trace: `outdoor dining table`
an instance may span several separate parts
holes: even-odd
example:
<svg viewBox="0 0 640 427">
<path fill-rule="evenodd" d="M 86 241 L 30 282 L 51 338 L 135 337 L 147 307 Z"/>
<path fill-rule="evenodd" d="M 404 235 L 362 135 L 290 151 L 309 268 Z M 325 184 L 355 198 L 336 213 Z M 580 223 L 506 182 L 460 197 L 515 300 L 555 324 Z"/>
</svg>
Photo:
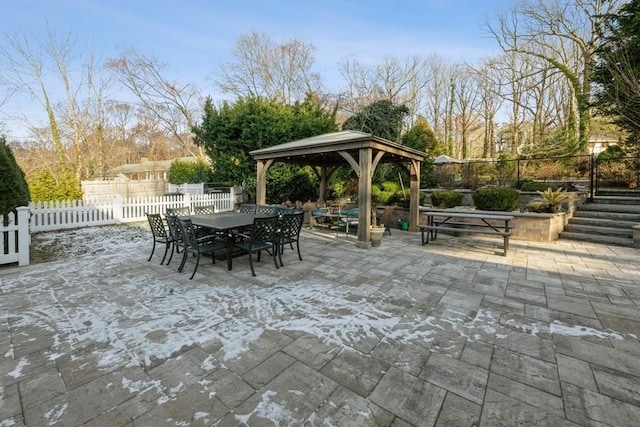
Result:
<svg viewBox="0 0 640 427">
<path fill-rule="evenodd" d="M 191 215 L 184 217 L 190 219 L 195 226 L 210 229 L 216 232 L 225 232 L 227 241 L 227 258 L 228 270 L 232 269 L 233 234 L 231 232 L 235 230 L 250 226 L 253 224 L 256 214 L 233 212 L 222 212 L 218 213 L 201 215 Z"/>
</svg>

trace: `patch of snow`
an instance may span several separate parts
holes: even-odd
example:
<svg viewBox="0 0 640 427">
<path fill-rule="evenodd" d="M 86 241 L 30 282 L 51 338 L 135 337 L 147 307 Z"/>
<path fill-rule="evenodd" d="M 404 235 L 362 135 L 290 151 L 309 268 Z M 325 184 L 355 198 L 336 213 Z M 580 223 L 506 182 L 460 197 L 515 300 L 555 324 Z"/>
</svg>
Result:
<svg viewBox="0 0 640 427">
<path fill-rule="evenodd" d="M 207 412 L 195 412 L 193 418 L 194 420 L 207 419 L 205 418 L 209 416 L 209 413 Z"/>
<path fill-rule="evenodd" d="M 621 334 L 611 331 L 602 331 L 589 327 L 575 325 L 577 326 L 568 326 L 559 322 L 555 322 L 550 324 L 549 328 L 551 333 L 560 335 L 575 336 L 577 337 L 592 336 L 603 339 L 612 338 L 610 339 L 624 340 L 624 338 Z"/>
<path fill-rule="evenodd" d="M 154 389 L 158 391 L 158 392 L 162 392 L 161 384 L 160 381 L 156 380 L 149 381 L 141 380 L 134 381 L 124 377 L 122 379 L 122 386 L 126 389 L 131 393 L 141 394 L 150 390 Z"/>
<path fill-rule="evenodd" d="M 29 365 L 29 363 L 26 357 L 22 357 L 13 371 L 7 373 L 7 376 L 9 376 L 15 379 L 18 378 L 23 375 L 22 370 L 24 367 Z"/>
<path fill-rule="evenodd" d="M 54 425 L 58 423 L 66 410 L 69 404 L 65 403 L 61 406 L 57 403 L 51 410 L 44 414 L 45 418 L 49 421 L 49 425 Z"/>
<path fill-rule="evenodd" d="M 235 415 L 235 419 L 242 425 L 249 426 L 249 421 L 252 416 L 268 420 L 275 425 L 288 425 L 295 424 L 295 419 L 292 412 L 282 405 L 271 400 L 272 398 L 278 394 L 274 391 L 268 390 L 263 393 L 261 403 L 260 401 L 253 411 L 246 415 Z"/>
</svg>

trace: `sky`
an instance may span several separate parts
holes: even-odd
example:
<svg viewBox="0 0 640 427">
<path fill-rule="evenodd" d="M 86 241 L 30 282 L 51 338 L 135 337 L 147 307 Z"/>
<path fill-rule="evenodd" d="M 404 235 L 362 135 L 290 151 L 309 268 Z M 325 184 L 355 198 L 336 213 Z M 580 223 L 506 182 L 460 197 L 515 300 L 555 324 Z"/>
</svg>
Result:
<svg viewBox="0 0 640 427">
<path fill-rule="evenodd" d="M 47 41 L 49 30 L 62 37 L 72 36 L 77 53 L 86 56 L 93 54 L 99 59 L 115 58 L 128 47 L 135 47 L 166 65 L 164 72 L 173 81 L 194 83 L 207 95 L 211 95 L 214 101 L 225 97 L 217 91 L 214 80 L 220 66 L 233 60 L 232 51 L 239 37 L 254 32 L 267 34 L 275 43 L 283 43 L 295 38 L 315 46 L 315 69 L 322 77 L 328 89 L 338 90 L 342 83 L 339 68 L 340 63 L 352 58 L 363 64 L 377 64 L 385 55 L 402 59 L 416 55 L 424 58 L 436 53 L 453 62 L 475 62 L 499 53 L 498 45 L 487 33 L 483 24 L 498 12 L 512 6 L 516 0 L 270 0 L 154 0 L 30 0 L 14 1 L 4 0 L 2 8 L 3 22 L 0 46 L 7 46 L 6 34 L 16 34 L 29 40 Z M 4 134 L 19 139 L 24 136 L 12 116 L 22 115 L 37 121 L 42 109 L 23 97 L 14 97 L 0 109 L 0 120 L 5 122 Z M 6 88 L 0 87 L 0 101 Z"/>
</svg>

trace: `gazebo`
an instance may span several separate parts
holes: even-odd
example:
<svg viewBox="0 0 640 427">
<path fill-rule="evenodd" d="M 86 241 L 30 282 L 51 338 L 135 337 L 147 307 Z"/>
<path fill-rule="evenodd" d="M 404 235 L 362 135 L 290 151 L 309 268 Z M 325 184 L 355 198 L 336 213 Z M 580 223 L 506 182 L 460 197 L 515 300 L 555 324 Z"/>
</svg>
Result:
<svg viewBox="0 0 640 427">
<path fill-rule="evenodd" d="M 359 221 L 357 247 L 370 248 L 371 202 L 371 188 L 373 174 L 378 164 L 387 163 L 408 164 L 410 176 L 410 202 L 409 223 L 411 231 L 416 231 L 419 217 L 419 182 L 421 162 L 425 159 L 425 153 L 370 134 L 356 131 L 341 131 L 293 141 L 249 152 L 257 162 L 257 177 L 256 202 L 263 205 L 266 201 L 266 174 L 268 169 L 275 161 L 312 166 L 320 181 L 320 201 L 323 201 L 327 180 L 338 167 L 350 165 L 356 173 L 359 179 L 358 201 Z"/>
</svg>

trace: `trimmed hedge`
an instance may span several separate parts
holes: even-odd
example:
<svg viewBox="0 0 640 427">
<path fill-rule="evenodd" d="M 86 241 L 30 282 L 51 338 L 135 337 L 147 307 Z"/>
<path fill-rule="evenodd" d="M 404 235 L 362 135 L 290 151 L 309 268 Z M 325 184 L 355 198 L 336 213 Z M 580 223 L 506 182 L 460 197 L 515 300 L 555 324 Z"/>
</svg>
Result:
<svg viewBox="0 0 640 427">
<path fill-rule="evenodd" d="M 461 205 L 463 198 L 463 194 L 452 190 L 438 190 L 432 192 L 431 197 L 431 201 L 433 206 L 439 208 L 452 208 Z"/>
<path fill-rule="evenodd" d="M 557 186 L 548 183 L 530 180 L 521 180 L 516 186 L 515 188 L 524 191 L 529 192 L 544 191 L 550 188 L 555 191 L 557 188 Z"/>
<path fill-rule="evenodd" d="M 520 195 L 518 191 L 512 188 L 506 187 L 486 187 L 474 191 L 472 196 L 474 204 L 477 209 L 492 211 L 513 211 L 519 209 L 519 205 Z"/>
</svg>

